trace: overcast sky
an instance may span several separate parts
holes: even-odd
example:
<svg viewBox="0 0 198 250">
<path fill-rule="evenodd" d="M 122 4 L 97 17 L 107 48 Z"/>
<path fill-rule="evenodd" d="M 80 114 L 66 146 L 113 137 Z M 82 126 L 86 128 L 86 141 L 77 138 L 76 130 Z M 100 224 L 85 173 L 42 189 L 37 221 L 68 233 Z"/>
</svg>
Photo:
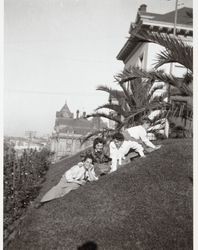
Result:
<svg viewBox="0 0 198 250">
<path fill-rule="evenodd" d="M 77 109 L 90 113 L 98 106 L 107 102 L 107 94 L 95 90 L 98 85 L 105 84 L 115 87 L 113 76 L 118 73 L 123 69 L 123 63 L 115 59 L 118 53 L 126 41 L 128 34 L 130 23 L 135 21 L 136 14 L 139 7 L 143 3 L 147 4 L 147 12 L 163 13 L 174 10 L 175 0 L 101 0 L 5 0 L 5 9 L 4 18 L 5 31 L 4 70 L 5 74 L 4 95 L 4 130 L 5 135 L 23 136 L 26 130 L 30 130 L 37 131 L 37 135 L 50 134 L 53 129 L 55 121 L 55 113 L 60 110 L 66 101 L 71 111 L 75 113 Z M 192 1 L 186 0 L 179 0 L 180 3 L 185 3 L 185 6 L 192 7 Z"/>
</svg>

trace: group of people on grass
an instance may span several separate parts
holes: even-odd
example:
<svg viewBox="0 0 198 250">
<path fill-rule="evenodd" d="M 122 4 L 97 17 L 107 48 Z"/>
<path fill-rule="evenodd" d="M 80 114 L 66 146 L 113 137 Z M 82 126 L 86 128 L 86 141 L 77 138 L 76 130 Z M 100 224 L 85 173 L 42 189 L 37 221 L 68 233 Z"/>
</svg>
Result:
<svg viewBox="0 0 198 250">
<path fill-rule="evenodd" d="M 57 185 L 50 189 L 43 197 L 37 206 L 37 208 L 46 202 L 64 196 L 72 190 L 76 189 L 88 182 L 95 181 L 99 179 L 103 175 L 111 173 L 117 170 L 118 166 L 126 163 L 130 161 L 130 152 L 135 151 L 141 157 L 145 157 L 145 146 L 154 150 L 159 149 L 161 145 L 155 146 L 148 138 L 147 133 L 147 129 L 150 127 L 151 123 L 149 119 L 144 119 L 142 125 L 137 126 L 126 129 L 123 133 L 118 132 L 113 135 L 110 144 L 106 145 L 104 140 L 99 137 L 95 138 L 92 150 L 86 153 L 83 158 L 82 161 L 65 172 Z"/>
</svg>

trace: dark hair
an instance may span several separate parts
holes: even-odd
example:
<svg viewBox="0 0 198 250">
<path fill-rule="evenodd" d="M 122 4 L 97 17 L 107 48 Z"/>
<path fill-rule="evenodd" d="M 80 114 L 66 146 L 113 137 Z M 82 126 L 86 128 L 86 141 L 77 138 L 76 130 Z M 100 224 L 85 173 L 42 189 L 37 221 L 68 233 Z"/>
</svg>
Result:
<svg viewBox="0 0 198 250">
<path fill-rule="evenodd" d="M 90 159 L 92 159 L 92 163 L 94 163 L 94 158 L 91 153 L 86 153 L 80 157 L 82 157 L 82 159 L 83 163 L 85 161 L 89 158 Z"/>
<path fill-rule="evenodd" d="M 115 133 L 112 137 L 112 139 L 115 139 L 119 141 L 124 141 L 124 135 L 122 133 L 119 132 Z"/>
<path fill-rule="evenodd" d="M 95 150 L 95 148 L 98 143 L 102 143 L 104 146 L 105 142 L 104 139 L 103 139 L 99 137 L 98 137 L 94 139 L 93 143 L 93 147 Z"/>
<path fill-rule="evenodd" d="M 143 119 L 142 117 L 142 123 L 147 123 L 151 124 L 152 122 L 148 117 L 144 117 Z"/>
</svg>

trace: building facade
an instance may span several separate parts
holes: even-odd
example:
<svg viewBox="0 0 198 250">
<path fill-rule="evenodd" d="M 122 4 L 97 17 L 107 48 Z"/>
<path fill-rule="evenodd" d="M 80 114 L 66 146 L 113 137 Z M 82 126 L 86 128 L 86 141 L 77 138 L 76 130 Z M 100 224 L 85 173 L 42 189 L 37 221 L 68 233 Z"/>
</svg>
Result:
<svg viewBox="0 0 198 250">
<path fill-rule="evenodd" d="M 141 30 L 146 30 L 153 31 L 158 33 L 173 34 L 174 27 L 174 23 L 175 11 L 170 12 L 163 14 L 159 14 L 155 13 L 147 12 L 147 7 L 144 3 L 138 9 L 136 18 L 135 22 L 130 24 L 129 33 L 130 37 L 129 37 L 117 56 L 117 59 L 123 61 L 124 65 L 124 69 L 128 69 L 132 66 L 138 66 L 143 69 L 148 70 L 152 69 L 155 62 L 156 57 L 158 53 L 164 49 L 162 46 L 156 44 L 150 43 L 144 43 L 136 37 L 131 37 L 133 30 L 139 25 L 141 25 Z M 176 36 L 180 38 L 185 42 L 192 45 L 193 29 L 192 17 L 190 16 L 191 8 L 184 7 L 177 10 Z M 174 75 L 179 77 L 185 73 L 183 67 L 177 64 L 173 64 L 173 69 Z M 164 65 L 159 69 L 162 69 L 169 74 L 170 71 L 170 65 Z"/>
<path fill-rule="evenodd" d="M 175 26 L 175 11 L 167 12 L 169 13 L 162 14 L 147 12 L 147 7 L 144 3 L 138 9 L 135 22 L 130 24 L 129 33 L 129 37 L 124 45 L 121 49 L 116 58 L 124 63 L 124 69 L 128 70 L 133 67 L 138 67 L 142 69 L 147 71 L 152 70 L 156 59 L 158 54 L 162 51 L 164 51 L 164 47 L 154 43 L 144 43 L 138 38 L 131 35 L 137 27 L 140 27 L 139 31 L 146 30 L 163 34 L 173 35 L 175 30 L 176 36 L 180 38 L 185 43 L 192 45 L 193 41 L 193 32 L 192 9 L 190 8 L 184 7 L 177 10 L 177 21 Z M 166 64 L 158 68 L 158 70 L 162 70 L 166 73 L 172 73 L 176 77 L 181 78 L 188 71 L 183 66 L 176 63 Z M 162 85 L 161 88 L 153 92 L 152 98 L 160 97 L 167 92 L 167 85 L 162 82 L 158 82 L 154 85 Z M 187 104 L 192 105 L 192 98 L 186 99 Z M 187 121 L 187 128 L 192 127 L 192 122 Z M 183 124 L 183 121 L 176 121 L 179 123 Z M 167 94 L 164 99 L 166 102 L 167 98 Z"/>
<path fill-rule="evenodd" d="M 88 141 L 81 145 L 82 140 L 83 136 L 87 135 L 88 133 L 93 132 L 99 129 L 105 128 L 108 126 L 99 118 L 94 118 L 89 121 L 86 117 L 86 112 L 84 112 L 80 115 L 79 109 L 76 112 L 76 117 L 69 109 L 66 102 L 60 111 L 56 112 L 56 117 L 54 129 L 54 132 L 52 133 L 50 145 L 51 151 L 55 152 L 54 153 L 54 160 L 55 162 L 59 160 L 63 157 L 72 155 L 88 147 L 92 144 L 92 140 L 88 140 Z"/>
</svg>

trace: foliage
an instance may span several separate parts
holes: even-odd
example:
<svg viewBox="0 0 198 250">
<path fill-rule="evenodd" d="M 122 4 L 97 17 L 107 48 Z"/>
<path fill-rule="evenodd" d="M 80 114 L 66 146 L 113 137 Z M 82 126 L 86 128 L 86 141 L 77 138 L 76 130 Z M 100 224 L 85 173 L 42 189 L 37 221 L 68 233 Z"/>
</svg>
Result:
<svg viewBox="0 0 198 250">
<path fill-rule="evenodd" d="M 141 29 L 141 25 L 138 25 L 133 31 L 131 35 L 131 39 L 135 37 L 142 42 L 150 42 L 155 43 L 164 47 L 164 50 L 157 55 L 156 62 L 154 66 L 154 72 L 144 72 L 144 76 L 155 80 L 162 81 L 173 86 L 173 93 L 176 88 L 180 92 L 177 92 L 177 96 L 193 96 L 192 90 L 189 86 L 193 81 L 193 47 L 188 44 L 183 42 L 181 38 L 172 36 L 167 34 L 163 34 Z M 166 74 L 155 70 L 165 64 L 169 64 L 170 63 L 177 63 L 181 65 L 186 69 L 186 73 L 180 79 L 171 74 Z M 135 71 L 137 69 L 133 69 L 133 75 Z"/>
<path fill-rule="evenodd" d="M 189 97 L 192 98 L 193 92 L 190 85 L 193 80 L 193 49 L 191 45 L 186 44 L 179 38 L 166 34 L 154 32 L 142 29 L 142 25 L 137 25 L 132 31 L 129 41 L 133 42 L 135 38 L 139 43 L 155 43 L 164 47 L 164 50 L 157 55 L 155 64 L 153 70 L 149 71 L 144 70 L 137 67 L 131 67 L 116 75 L 115 79 L 121 90 L 113 89 L 106 86 L 100 86 L 96 89 L 108 93 L 110 97 L 109 102 L 98 107 L 95 113 L 88 115 L 91 116 L 104 117 L 115 122 L 115 130 L 120 130 L 123 126 L 128 127 L 135 124 L 152 111 L 157 109 L 167 112 L 162 112 L 162 118 L 180 117 L 185 120 L 192 120 L 192 105 L 188 104 Z M 164 64 L 177 63 L 186 68 L 186 72 L 182 78 L 178 78 L 172 74 L 168 74 L 159 68 Z M 161 87 L 160 85 L 151 92 L 150 90 L 155 82 L 160 83 L 165 83 L 166 88 L 157 92 Z M 100 112 L 97 111 L 103 109 L 108 109 L 110 113 Z M 169 102 L 165 102 L 165 98 L 168 98 Z"/>
<path fill-rule="evenodd" d="M 26 208 L 33 199 L 35 199 L 38 194 L 40 187 L 41 182 L 45 174 L 49 167 L 51 154 L 47 149 L 44 149 L 39 152 L 36 150 L 24 150 L 24 151 L 21 157 L 17 157 L 15 150 L 13 148 L 9 148 L 7 144 L 4 144 L 4 237 L 6 238 L 9 233 L 10 228 L 13 223 L 22 215 Z"/>
<path fill-rule="evenodd" d="M 141 25 L 138 25 L 133 31 L 131 34 L 131 38 L 129 39 L 137 38 L 139 42 L 150 42 L 155 43 L 164 47 L 163 51 L 159 53 L 156 59 L 155 68 L 158 68 L 163 65 L 169 63 L 173 62 L 178 63 L 182 65 L 186 68 L 193 72 L 193 47 L 189 45 L 184 43 L 181 38 L 171 36 L 167 34 L 155 32 L 150 31 L 141 29 Z"/>
<path fill-rule="evenodd" d="M 115 129 L 107 128 L 102 128 L 104 129 L 100 129 L 93 132 L 88 133 L 86 136 L 82 137 L 81 145 L 87 141 L 88 139 L 96 137 L 100 137 L 107 141 L 112 137 L 112 135 L 115 131 Z"/>
<path fill-rule="evenodd" d="M 149 71 L 144 70 L 137 67 L 133 67 L 123 71 L 122 73 L 117 75 L 117 80 L 118 78 L 120 82 L 124 83 L 132 79 L 137 78 L 142 79 L 143 82 L 146 79 L 151 82 L 162 82 L 169 86 L 169 90 L 165 91 L 157 91 L 161 94 L 159 96 L 156 90 L 159 90 L 161 88 L 160 83 L 158 88 L 154 89 L 150 94 L 154 94 L 162 104 L 165 97 L 169 97 L 169 103 L 163 104 L 166 108 L 166 112 L 165 117 L 170 119 L 173 117 L 179 117 L 185 121 L 192 121 L 192 105 L 189 104 L 189 98 L 192 98 L 193 94 L 192 89 L 190 85 L 193 80 L 193 49 L 191 45 L 185 44 L 180 38 L 176 37 L 166 34 L 162 34 L 141 29 L 141 25 L 138 25 L 131 34 L 131 40 L 137 38 L 139 42 L 150 42 L 155 43 L 164 47 L 163 51 L 157 55 L 156 62 L 153 70 Z M 165 64 L 172 63 L 178 63 L 186 68 L 186 72 L 182 78 L 178 78 L 172 74 L 168 74 L 158 68 Z"/>
<path fill-rule="evenodd" d="M 148 154 L 146 158 L 137 158 L 127 165 L 121 167 L 114 173 L 101 177 L 98 181 L 89 183 L 61 198 L 51 202 L 47 203 L 38 210 L 32 209 L 18 229 L 19 232 L 9 246 L 9 249 L 78 249 L 79 246 L 88 241 L 94 241 L 97 245 L 97 249 L 129 249 L 172 249 L 192 249 L 193 239 L 193 211 L 192 159 L 193 147 L 191 139 L 169 139 L 161 142 L 163 145 L 160 150 Z M 65 171 L 78 162 L 80 158 L 79 154 L 55 164 L 54 167 L 49 169 L 48 177 L 41 191 L 41 197 L 48 190 L 56 185 Z M 84 249 L 93 249 L 91 248 L 81 248 Z"/>
</svg>

